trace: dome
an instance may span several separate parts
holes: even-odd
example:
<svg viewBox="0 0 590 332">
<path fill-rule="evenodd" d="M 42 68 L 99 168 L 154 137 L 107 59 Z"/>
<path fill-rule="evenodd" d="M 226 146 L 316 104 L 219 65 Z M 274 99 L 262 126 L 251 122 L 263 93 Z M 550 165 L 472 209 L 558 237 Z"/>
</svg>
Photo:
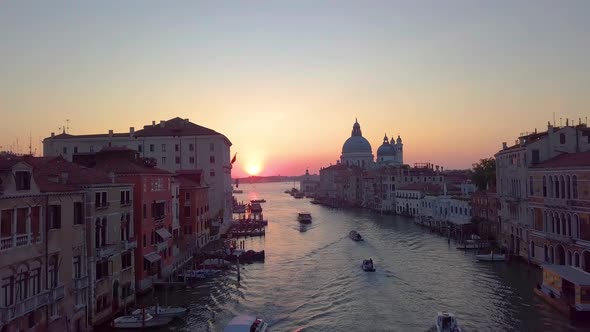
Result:
<svg viewBox="0 0 590 332">
<path fill-rule="evenodd" d="M 386 134 L 384 137 L 383 144 L 378 148 L 377 153 L 377 157 L 386 156 L 393 156 L 396 154 L 394 146 L 391 145 L 388 139 Z"/>
<path fill-rule="evenodd" d="M 364 137 L 360 136 L 352 136 L 346 140 L 342 148 L 342 154 L 353 153 L 367 153 L 372 154 L 372 149 L 370 144 Z"/>
</svg>

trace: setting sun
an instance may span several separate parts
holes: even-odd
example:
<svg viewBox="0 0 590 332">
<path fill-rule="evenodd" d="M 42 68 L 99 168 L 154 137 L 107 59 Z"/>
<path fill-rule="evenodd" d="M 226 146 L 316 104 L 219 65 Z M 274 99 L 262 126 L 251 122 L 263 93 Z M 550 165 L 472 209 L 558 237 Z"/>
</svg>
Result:
<svg viewBox="0 0 590 332">
<path fill-rule="evenodd" d="M 246 167 L 246 171 L 249 175 L 253 176 L 258 175 L 261 171 L 262 170 L 260 165 L 258 164 L 250 164 Z"/>
</svg>

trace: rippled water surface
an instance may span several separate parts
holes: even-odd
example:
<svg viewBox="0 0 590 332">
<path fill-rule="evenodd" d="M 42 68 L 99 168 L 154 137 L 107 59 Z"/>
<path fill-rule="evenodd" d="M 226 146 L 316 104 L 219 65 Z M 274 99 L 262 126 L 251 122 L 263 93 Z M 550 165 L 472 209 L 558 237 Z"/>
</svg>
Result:
<svg viewBox="0 0 590 332">
<path fill-rule="evenodd" d="M 266 237 L 245 239 L 246 249 L 266 250 L 266 262 L 242 266 L 240 283 L 235 269 L 221 277 L 197 284 L 194 288 L 173 291 L 157 295 L 169 304 L 187 304 L 190 309 L 189 316 L 164 330 L 178 329 L 189 331 L 222 331 L 226 323 L 236 314 L 247 313 L 258 315 L 268 321 L 273 331 L 293 331 L 300 328 L 304 331 L 433 331 L 436 312 L 446 310 L 456 313 L 465 331 L 587 331 L 590 326 L 575 326 L 533 294 L 532 289 L 540 279 L 540 271 L 518 263 L 477 263 L 472 254 L 457 250 L 444 239 L 414 225 L 410 219 L 360 210 L 338 210 L 310 204 L 308 199 L 295 199 L 285 193 L 294 183 L 240 184 L 245 193 L 236 195 L 238 201 L 264 197 L 264 216 L 269 219 Z M 301 229 L 295 217 L 300 210 L 312 212 L 313 224 Z M 363 258 L 373 258 L 377 269 L 376 273 L 364 273 L 360 267 Z M 357 230 L 365 238 L 365 242 L 353 242 L 347 237 L 349 230 Z"/>
</svg>

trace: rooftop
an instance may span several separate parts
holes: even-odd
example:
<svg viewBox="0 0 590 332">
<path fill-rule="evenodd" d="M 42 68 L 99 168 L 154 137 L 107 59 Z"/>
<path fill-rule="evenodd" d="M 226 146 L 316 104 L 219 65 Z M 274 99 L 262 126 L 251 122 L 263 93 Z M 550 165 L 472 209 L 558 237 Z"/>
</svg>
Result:
<svg viewBox="0 0 590 332">
<path fill-rule="evenodd" d="M 573 267 L 564 265 L 549 264 L 545 264 L 541 266 L 544 270 L 548 270 L 558 275 L 562 278 L 567 280 L 577 285 L 590 286 L 590 274 L 587 273 Z"/>
<path fill-rule="evenodd" d="M 533 166 L 531 168 L 535 169 L 546 168 L 558 168 L 581 167 L 586 167 L 590 166 L 590 150 L 585 152 L 571 153 L 564 153 L 560 155 Z"/>
</svg>

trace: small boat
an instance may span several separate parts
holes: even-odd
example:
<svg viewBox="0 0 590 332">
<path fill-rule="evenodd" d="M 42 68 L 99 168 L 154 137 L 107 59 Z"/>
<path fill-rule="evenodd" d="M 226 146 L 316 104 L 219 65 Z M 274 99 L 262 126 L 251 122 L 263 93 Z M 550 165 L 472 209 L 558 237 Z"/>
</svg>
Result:
<svg viewBox="0 0 590 332">
<path fill-rule="evenodd" d="M 462 331 L 455 316 L 451 313 L 445 312 L 438 312 L 438 314 L 435 322 L 436 326 L 438 332 L 460 332 Z"/>
<path fill-rule="evenodd" d="M 316 204 L 314 205 L 320 204 L 320 201 L 314 199 L 309 202 L 312 204 Z"/>
<path fill-rule="evenodd" d="M 505 261 L 506 259 L 505 255 L 503 254 L 494 254 L 493 251 L 489 254 L 485 254 L 475 255 L 476 259 L 479 261 L 488 261 L 492 262 L 497 261 Z"/>
<path fill-rule="evenodd" d="M 362 267 L 362 269 L 366 272 L 375 272 L 374 264 L 373 263 L 372 259 L 365 259 L 367 260 L 363 260 Z"/>
<path fill-rule="evenodd" d="M 252 202 L 250 203 L 264 203 L 267 201 L 264 199 L 255 199 L 250 201 Z"/>
<path fill-rule="evenodd" d="M 349 233 L 349 237 L 354 241 L 363 241 L 363 239 L 361 235 L 357 232 L 353 230 Z"/>
<path fill-rule="evenodd" d="M 243 190 L 233 190 L 233 193 L 236 194 L 242 194 L 243 192 Z"/>
<path fill-rule="evenodd" d="M 162 306 L 157 305 L 155 306 L 145 307 L 145 312 L 153 316 L 161 316 L 178 317 L 182 317 L 187 312 L 187 308 L 179 307 L 172 307 L 166 306 L 162 307 Z M 137 309 L 131 313 L 134 315 L 142 315 L 142 309 Z"/>
<path fill-rule="evenodd" d="M 154 327 L 163 326 L 169 324 L 174 317 L 169 316 L 165 316 L 155 317 L 150 314 L 146 312 L 138 315 L 131 315 L 118 317 L 113 320 L 112 325 L 114 328 L 129 329 L 140 329 L 146 327 Z"/>
<path fill-rule="evenodd" d="M 293 195 L 295 197 L 293 198 L 300 199 L 305 197 L 305 194 L 301 192 L 298 192 Z"/>
<path fill-rule="evenodd" d="M 312 222 L 312 218 L 311 213 L 307 212 L 301 212 L 299 213 L 297 218 L 300 223 L 305 224 L 309 224 Z"/>
<path fill-rule="evenodd" d="M 225 327 L 223 331 L 226 332 L 270 332 L 268 324 L 261 319 L 254 316 L 248 315 L 240 315 L 233 318 Z"/>
</svg>

